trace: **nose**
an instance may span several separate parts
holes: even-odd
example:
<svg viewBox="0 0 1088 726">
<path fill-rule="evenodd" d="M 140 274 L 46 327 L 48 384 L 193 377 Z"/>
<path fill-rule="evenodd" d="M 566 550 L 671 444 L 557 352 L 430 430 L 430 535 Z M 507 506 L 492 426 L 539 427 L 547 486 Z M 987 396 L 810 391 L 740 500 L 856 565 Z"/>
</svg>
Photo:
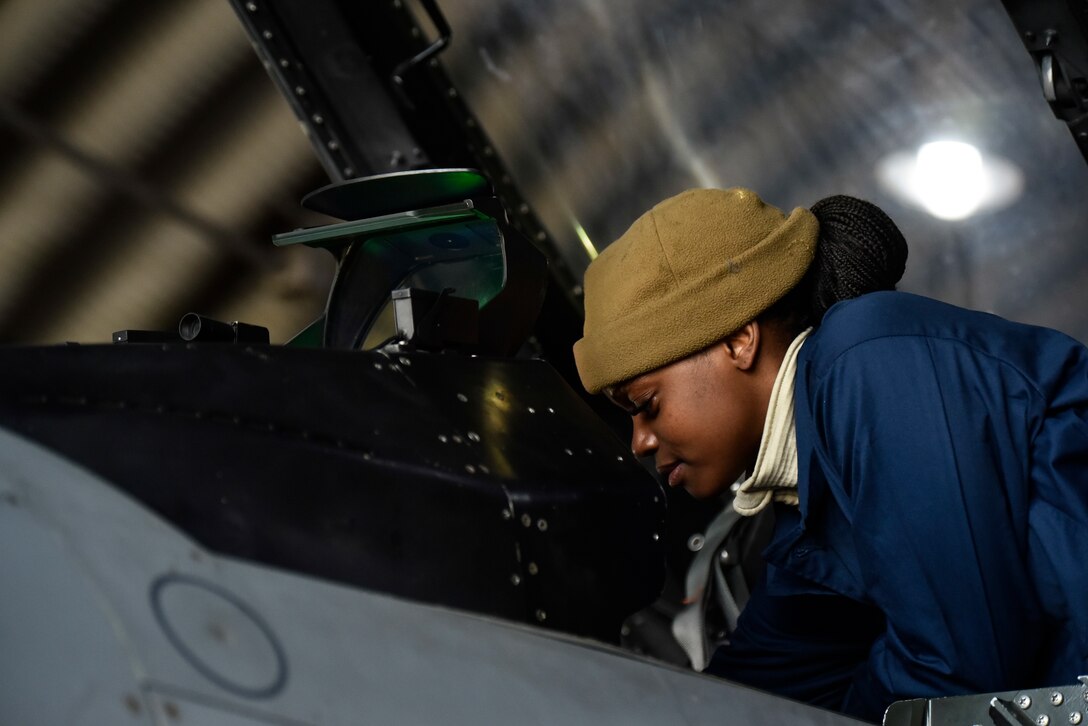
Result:
<svg viewBox="0 0 1088 726">
<path fill-rule="evenodd" d="M 633 426 L 631 444 L 632 453 L 637 457 L 645 457 L 653 455 L 656 451 L 658 447 L 658 441 L 654 433 L 646 423 L 640 420 L 642 416 L 635 416 L 633 419 Z"/>
</svg>

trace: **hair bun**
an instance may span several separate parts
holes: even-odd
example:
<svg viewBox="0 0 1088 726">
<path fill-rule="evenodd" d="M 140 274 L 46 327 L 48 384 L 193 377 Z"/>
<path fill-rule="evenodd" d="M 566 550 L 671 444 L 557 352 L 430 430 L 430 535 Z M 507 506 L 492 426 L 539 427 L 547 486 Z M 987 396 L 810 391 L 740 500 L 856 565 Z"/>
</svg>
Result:
<svg viewBox="0 0 1088 726">
<path fill-rule="evenodd" d="M 895 223 L 876 205 L 850 196 L 836 195 L 818 201 L 810 208 L 820 225 L 819 240 L 813 265 L 815 276 L 812 292 L 813 311 L 816 322 L 835 303 L 880 290 L 893 290 L 903 275 L 908 254 L 906 241 Z"/>
</svg>

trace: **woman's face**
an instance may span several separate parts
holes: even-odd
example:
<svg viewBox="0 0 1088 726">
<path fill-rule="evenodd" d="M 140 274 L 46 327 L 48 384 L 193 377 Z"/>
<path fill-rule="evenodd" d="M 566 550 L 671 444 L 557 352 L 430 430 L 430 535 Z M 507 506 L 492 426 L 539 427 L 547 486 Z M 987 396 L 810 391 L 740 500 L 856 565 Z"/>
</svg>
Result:
<svg viewBox="0 0 1088 726">
<path fill-rule="evenodd" d="M 707 498 L 723 492 L 746 471 L 752 470 L 758 451 L 770 393 L 778 365 L 759 365 L 759 335 L 745 335 L 743 329 L 728 339 L 690 357 L 637 377 L 605 391 L 609 398 L 632 416 L 633 427 L 631 444 L 633 453 L 640 457 L 653 456 L 657 470 L 671 487 L 681 486 L 697 498 Z"/>
</svg>

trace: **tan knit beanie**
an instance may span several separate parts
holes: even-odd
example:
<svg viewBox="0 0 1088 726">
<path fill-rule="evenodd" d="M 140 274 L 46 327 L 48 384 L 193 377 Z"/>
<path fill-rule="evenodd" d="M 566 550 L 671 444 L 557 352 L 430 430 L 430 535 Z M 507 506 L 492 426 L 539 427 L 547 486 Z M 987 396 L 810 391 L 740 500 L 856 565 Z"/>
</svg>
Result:
<svg viewBox="0 0 1088 726">
<path fill-rule="evenodd" d="M 574 356 L 583 385 L 591 394 L 688 356 L 722 339 L 770 307 L 798 283 L 813 260 L 820 225 L 809 210 L 797 207 L 788 217 L 748 189 L 692 189 L 661 202 L 639 218 L 589 266 L 585 276 L 585 336 L 574 344 Z"/>
</svg>

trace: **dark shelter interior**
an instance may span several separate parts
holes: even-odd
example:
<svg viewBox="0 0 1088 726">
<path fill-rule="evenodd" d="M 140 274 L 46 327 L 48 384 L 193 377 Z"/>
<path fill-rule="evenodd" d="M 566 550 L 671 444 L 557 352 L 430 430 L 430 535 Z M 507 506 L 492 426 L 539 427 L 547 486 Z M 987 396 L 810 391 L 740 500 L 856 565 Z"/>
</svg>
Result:
<svg viewBox="0 0 1088 726">
<path fill-rule="evenodd" d="M 14 29 L 0 72 L 0 183 L 10 190 L 0 207 L 0 342 L 0 424 L 87 468 L 215 553 L 342 584 L 592 639 L 684 668 L 728 638 L 761 570 L 773 519 L 732 517 L 728 497 L 701 501 L 653 481 L 653 463 L 630 455 L 628 417 L 580 385 L 570 347 L 583 333 L 583 275 L 590 262 L 653 203 L 688 188 L 746 186 L 786 211 L 840 192 L 870 200 L 893 216 L 911 246 L 900 289 L 1088 339 L 1088 260 L 1083 253 L 1088 147 L 1088 12 L 1069 3 L 909 0 L 762 3 L 467 0 L 210 0 L 165 5 L 106 0 L 83 4 L 63 33 L 53 32 L 50 3 L 10 0 L 0 6 L 0 27 Z M 898 723 L 931 723 L 917 702 L 900 713 Z M 714 577 L 723 596 L 701 598 Z M 950 712 L 974 714 L 982 700 Z"/>
</svg>

